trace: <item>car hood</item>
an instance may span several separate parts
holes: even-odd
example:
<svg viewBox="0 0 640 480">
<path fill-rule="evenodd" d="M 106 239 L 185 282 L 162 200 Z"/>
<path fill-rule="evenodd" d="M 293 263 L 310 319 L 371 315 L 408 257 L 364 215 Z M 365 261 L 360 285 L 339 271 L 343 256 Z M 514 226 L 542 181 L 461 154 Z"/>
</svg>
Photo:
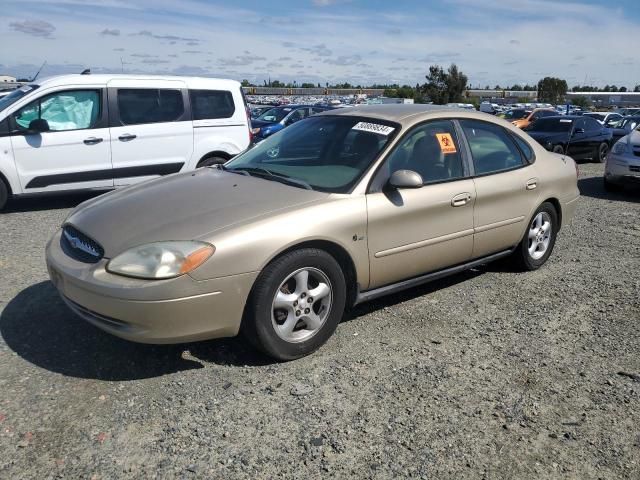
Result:
<svg viewBox="0 0 640 480">
<path fill-rule="evenodd" d="M 553 132 L 531 131 L 527 131 L 527 134 L 543 145 L 548 142 L 554 143 L 557 142 L 563 142 L 567 140 L 568 136 L 568 132 Z"/>
<path fill-rule="evenodd" d="M 87 201 L 74 210 L 65 222 L 70 224 L 102 245 L 106 258 L 110 258 L 134 246 L 157 241 L 205 239 L 211 233 L 229 226 L 265 216 L 280 210 L 295 208 L 300 205 L 325 199 L 329 194 L 299 188 L 274 181 L 227 172 L 214 168 L 203 168 L 194 172 L 172 175 L 115 191 Z"/>
</svg>

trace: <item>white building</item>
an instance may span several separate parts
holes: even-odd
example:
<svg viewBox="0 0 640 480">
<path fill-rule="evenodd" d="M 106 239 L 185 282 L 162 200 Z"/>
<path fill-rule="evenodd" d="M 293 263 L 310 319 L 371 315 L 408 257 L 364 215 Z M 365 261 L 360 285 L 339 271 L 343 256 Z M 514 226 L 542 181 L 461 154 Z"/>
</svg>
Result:
<svg viewBox="0 0 640 480">
<path fill-rule="evenodd" d="M 3 83 L 14 83 L 16 82 L 16 78 L 12 76 L 8 75 L 0 74 L 0 84 Z"/>
</svg>

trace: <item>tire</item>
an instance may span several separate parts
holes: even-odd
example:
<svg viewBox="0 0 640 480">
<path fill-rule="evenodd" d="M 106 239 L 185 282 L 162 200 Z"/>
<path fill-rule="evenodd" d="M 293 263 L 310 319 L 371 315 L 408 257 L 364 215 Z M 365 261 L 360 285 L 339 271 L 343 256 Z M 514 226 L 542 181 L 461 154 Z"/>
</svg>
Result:
<svg viewBox="0 0 640 480">
<path fill-rule="evenodd" d="M 1 178 L 0 180 L 0 211 L 2 211 L 6 205 L 9 199 L 9 189 L 6 184 Z"/>
<path fill-rule="evenodd" d="M 198 163 L 196 168 L 200 168 L 205 167 L 226 163 L 228 160 L 225 158 L 217 156 L 211 156 L 203 159 Z"/>
<path fill-rule="evenodd" d="M 522 270 L 529 271 L 535 270 L 541 267 L 547 260 L 551 254 L 555 244 L 558 228 L 558 214 L 555 208 L 551 203 L 545 202 L 536 210 L 520 243 L 516 248 L 513 254 L 513 258 L 517 266 Z M 548 221 L 550 229 L 547 233 L 542 229 Z M 533 245 L 537 245 L 536 249 Z"/>
<path fill-rule="evenodd" d="M 563 145 L 555 145 L 552 150 L 554 154 L 555 153 L 560 154 L 564 154 L 564 148 L 561 146 Z"/>
<path fill-rule="evenodd" d="M 245 309 L 241 330 L 244 336 L 257 348 L 273 358 L 284 361 L 300 358 L 314 352 L 330 338 L 344 314 L 346 299 L 346 284 L 344 275 L 337 261 L 328 253 L 319 249 L 305 248 L 287 253 L 271 262 L 260 274 L 256 280 Z M 278 309 L 276 301 L 283 307 Z M 315 290 L 316 299 L 312 296 Z"/>
<path fill-rule="evenodd" d="M 605 163 L 609 151 L 609 147 L 608 143 L 604 142 L 603 142 L 599 145 L 598 150 L 597 161 L 600 163 Z"/>
<path fill-rule="evenodd" d="M 624 187 L 625 186 L 610 182 L 606 177 L 603 177 L 603 182 L 605 191 L 609 192 L 614 193 L 620 192 L 624 190 Z"/>
</svg>

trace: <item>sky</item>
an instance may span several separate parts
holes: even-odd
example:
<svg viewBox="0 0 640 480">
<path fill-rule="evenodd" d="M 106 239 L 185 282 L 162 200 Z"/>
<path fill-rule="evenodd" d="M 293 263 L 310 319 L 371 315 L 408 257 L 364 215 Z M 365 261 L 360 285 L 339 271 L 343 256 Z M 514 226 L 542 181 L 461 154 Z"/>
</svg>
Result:
<svg viewBox="0 0 640 480">
<path fill-rule="evenodd" d="M 261 83 L 268 78 L 289 82 L 373 84 L 388 83 L 410 84 L 424 83 L 429 65 L 457 63 L 473 87 L 535 83 L 544 76 L 559 76 L 571 85 L 623 85 L 631 88 L 640 83 L 640 49 L 637 42 L 640 29 L 639 0 L 595 0 L 573 1 L 531 0 L 251 0 L 245 1 L 185 0 L 2 0 L 0 27 L 0 73 L 31 77 L 46 60 L 41 76 L 79 72 L 88 67 L 94 72 L 118 72 L 214 76 Z"/>
</svg>

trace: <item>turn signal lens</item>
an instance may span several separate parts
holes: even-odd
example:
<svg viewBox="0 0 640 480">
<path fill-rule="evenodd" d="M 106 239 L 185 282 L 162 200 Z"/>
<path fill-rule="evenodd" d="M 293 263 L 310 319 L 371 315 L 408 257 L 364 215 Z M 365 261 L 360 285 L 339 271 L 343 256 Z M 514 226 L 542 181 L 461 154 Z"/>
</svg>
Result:
<svg viewBox="0 0 640 480">
<path fill-rule="evenodd" d="M 180 273 L 183 274 L 188 273 L 195 269 L 204 263 L 215 251 L 215 247 L 211 246 L 206 246 L 192 253 L 185 258 L 180 269 Z"/>
</svg>

